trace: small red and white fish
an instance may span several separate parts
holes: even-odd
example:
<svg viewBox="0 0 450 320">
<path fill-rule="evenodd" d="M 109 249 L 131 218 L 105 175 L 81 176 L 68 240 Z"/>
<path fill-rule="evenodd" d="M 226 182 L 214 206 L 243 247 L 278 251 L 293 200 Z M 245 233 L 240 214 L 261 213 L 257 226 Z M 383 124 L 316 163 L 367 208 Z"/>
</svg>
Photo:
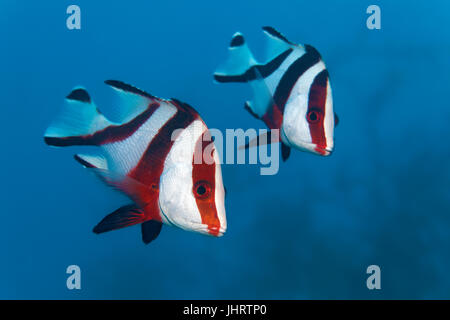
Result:
<svg viewBox="0 0 450 320">
<path fill-rule="evenodd" d="M 294 44 L 272 27 L 262 27 L 267 39 L 266 60 L 262 63 L 257 62 L 248 47 L 242 34 L 237 32 L 233 37 L 229 47 L 229 58 L 214 74 L 215 81 L 223 83 L 232 82 L 248 82 L 252 87 L 254 94 L 254 100 L 245 102 L 245 107 L 253 116 L 264 121 L 271 130 L 276 129 L 280 130 L 278 142 L 282 142 L 282 157 L 284 161 L 289 157 L 291 147 L 321 155 L 326 156 L 332 152 L 334 145 L 334 128 L 338 121 L 333 111 L 333 103 L 328 71 L 318 51 L 311 46 Z"/>
<path fill-rule="evenodd" d="M 101 154 L 92 155 L 80 154 L 75 155 L 75 159 L 85 167 L 91 169 L 105 182 L 121 191 L 131 199 L 133 203 L 122 207 L 105 217 L 94 229 L 94 233 L 101 233 L 141 223 L 142 238 L 145 243 L 149 243 L 159 235 L 163 223 L 191 231 L 214 236 L 222 236 L 227 228 L 224 200 L 225 193 L 222 179 L 220 161 L 206 125 L 195 110 L 187 104 L 174 99 L 164 100 L 120 81 L 110 80 L 105 82 L 118 93 L 119 100 L 115 107 L 117 121 L 110 121 L 98 110 L 85 89 L 76 87 L 66 98 L 65 104 L 60 115 L 47 130 L 44 139 L 48 145 L 61 147 L 78 145 L 101 147 Z M 206 147 L 212 160 L 203 162 L 203 157 Z"/>
</svg>

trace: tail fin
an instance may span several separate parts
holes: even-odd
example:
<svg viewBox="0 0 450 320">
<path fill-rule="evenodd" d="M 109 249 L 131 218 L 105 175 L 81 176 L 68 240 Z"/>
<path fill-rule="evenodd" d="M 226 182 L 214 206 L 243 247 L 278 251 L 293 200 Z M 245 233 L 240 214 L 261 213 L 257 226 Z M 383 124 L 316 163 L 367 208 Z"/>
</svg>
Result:
<svg viewBox="0 0 450 320">
<path fill-rule="evenodd" d="M 104 129 L 111 124 L 98 110 L 85 89 L 80 87 L 74 89 L 66 98 L 63 108 L 60 114 L 45 132 L 44 139 L 48 145 L 57 146 L 84 145 L 97 145 L 98 140 L 93 137 L 95 133 Z"/>
<path fill-rule="evenodd" d="M 214 74 L 215 80 L 219 82 L 247 82 L 248 80 L 246 75 L 250 71 L 252 66 L 256 65 L 257 63 L 254 58 L 245 41 L 243 35 L 239 33 L 234 34 L 229 47 L 229 55 L 227 61 L 223 65 L 218 68 Z"/>
<path fill-rule="evenodd" d="M 260 118 L 274 105 L 273 96 L 276 88 L 273 79 L 268 83 L 264 80 L 275 73 L 294 50 L 295 44 L 291 43 L 280 33 L 271 27 L 264 27 L 263 29 L 268 39 L 266 57 L 265 61 L 261 64 L 257 63 L 253 57 L 243 37 L 240 33 L 236 33 L 231 42 L 229 49 L 229 57 L 225 64 L 215 72 L 214 77 L 217 82 L 247 82 L 251 85 L 254 96 L 253 100 L 245 102 L 245 108 L 255 117 Z M 274 128 L 279 125 L 272 124 L 268 124 L 269 128 Z M 276 76 L 278 81 L 281 73 Z"/>
</svg>

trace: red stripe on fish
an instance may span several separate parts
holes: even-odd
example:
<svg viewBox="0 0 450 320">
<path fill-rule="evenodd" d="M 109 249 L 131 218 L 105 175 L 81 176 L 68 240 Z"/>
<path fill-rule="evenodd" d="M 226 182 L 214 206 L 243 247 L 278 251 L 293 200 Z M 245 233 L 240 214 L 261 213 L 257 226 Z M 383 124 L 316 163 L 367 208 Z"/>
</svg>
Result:
<svg viewBox="0 0 450 320">
<path fill-rule="evenodd" d="M 327 90 L 328 78 L 328 74 L 327 70 L 322 70 L 315 78 L 311 86 L 309 94 L 308 107 L 306 117 L 309 125 L 312 143 L 316 144 L 316 151 L 323 155 L 327 154 L 324 150 L 327 146 L 324 127 L 324 123 L 326 108 Z"/>
<path fill-rule="evenodd" d="M 194 153 L 192 165 L 193 193 L 201 216 L 202 224 L 208 225 L 208 231 L 211 235 L 218 236 L 220 228 L 220 221 L 217 212 L 215 201 L 215 175 L 216 165 L 214 161 L 205 161 L 204 156 L 205 148 L 212 143 L 210 133 L 207 129 L 197 140 Z M 205 156 L 213 158 L 214 148 L 211 154 Z M 206 163 L 208 162 L 213 162 L 210 164 Z M 201 158 L 201 163 L 199 163 Z"/>
<path fill-rule="evenodd" d="M 174 104 L 177 108 L 177 112 L 163 125 L 150 143 L 135 168 L 130 171 L 127 175 L 149 187 L 159 195 L 160 178 L 164 168 L 164 162 L 171 149 L 175 139 L 171 139 L 175 129 L 184 129 L 198 117 L 198 114 L 186 111 L 178 105 Z M 158 201 L 158 197 L 155 198 L 149 194 L 155 195 L 155 192 L 142 192 L 139 195 L 143 202 L 148 204 L 145 210 L 147 215 L 153 219 L 161 220 Z"/>
<path fill-rule="evenodd" d="M 272 106 L 268 108 L 266 112 L 262 117 L 262 119 L 267 126 L 271 129 L 280 129 L 283 121 L 283 113 L 281 109 L 275 104 L 272 105 Z"/>
</svg>

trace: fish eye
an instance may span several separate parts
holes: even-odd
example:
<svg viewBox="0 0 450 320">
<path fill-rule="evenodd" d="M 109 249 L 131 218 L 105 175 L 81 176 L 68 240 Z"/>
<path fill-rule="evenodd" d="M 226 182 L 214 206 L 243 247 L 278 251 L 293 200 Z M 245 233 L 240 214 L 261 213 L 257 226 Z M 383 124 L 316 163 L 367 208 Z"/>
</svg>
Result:
<svg viewBox="0 0 450 320">
<path fill-rule="evenodd" d="M 209 182 L 202 180 L 197 182 L 196 182 L 193 187 L 193 192 L 195 197 L 199 199 L 204 199 L 209 197 L 211 193 L 211 186 Z"/>
<path fill-rule="evenodd" d="M 318 110 L 312 110 L 307 113 L 307 117 L 306 117 L 308 122 L 312 124 L 319 122 L 321 118 L 321 112 Z"/>
</svg>

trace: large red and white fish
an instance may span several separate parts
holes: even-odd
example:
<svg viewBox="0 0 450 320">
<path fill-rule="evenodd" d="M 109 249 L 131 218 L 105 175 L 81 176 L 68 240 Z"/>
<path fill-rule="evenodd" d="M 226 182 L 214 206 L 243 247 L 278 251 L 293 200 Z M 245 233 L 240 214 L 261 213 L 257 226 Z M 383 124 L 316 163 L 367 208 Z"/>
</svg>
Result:
<svg viewBox="0 0 450 320">
<path fill-rule="evenodd" d="M 232 82 L 248 82 L 252 87 L 254 94 L 254 100 L 245 102 L 245 107 L 253 116 L 264 121 L 271 130 L 276 129 L 280 131 L 278 142 L 282 142 L 282 157 L 284 161 L 289 157 L 291 147 L 321 155 L 326 156 L 332 152 L 334 145 L 334 127 L 338 120 L 333 111 L 333 103 L 328 71 L 318 51 L 311 46 L 294 44 L 272 27 L 262 27 L 267 39 L 267 49 L 266 58 L 262 64 L 256 61 L 248 47 L 242 34 L 237 32 L 233 37 L 229 47 L 229 58 L 214 74 L 215 81 L 223 83 Z"/>
<path fill-rule="evenodd" d="M 60 115 L 45 132 L 45 141 L 48 145 L 61 147 L 79 145 L 100 147 L 101 153 L 93 155 L 77 154 L 74 158 L 85 167 L 90 168 L 106 183 L 120 190 L 131 199 L 133 203 L 122 207 L 105 217 L 94 229 L 94 233 L 101 233 L 141 223 L 142 238 L 145 243 L 149 243 L 159 235 L 163 223 L 187 230 L 220 237 L 226 230 L 227 225 L 224 202 L 224 189 L 219 158 L 206 125 L 195 110 L 187 104 L 174 99 L 164 100 L 120 81 L 110 80 L 105 82 L 118 93 L 119 101 L 114 107 L 116 111 L 115 121 L 110 121 L 98 110 L 85 89 L 76 87 L 66 98 L 65 104 Z M 208 152 L 211 159 L 203 162 L 202 156 Z"/>
</svg>

